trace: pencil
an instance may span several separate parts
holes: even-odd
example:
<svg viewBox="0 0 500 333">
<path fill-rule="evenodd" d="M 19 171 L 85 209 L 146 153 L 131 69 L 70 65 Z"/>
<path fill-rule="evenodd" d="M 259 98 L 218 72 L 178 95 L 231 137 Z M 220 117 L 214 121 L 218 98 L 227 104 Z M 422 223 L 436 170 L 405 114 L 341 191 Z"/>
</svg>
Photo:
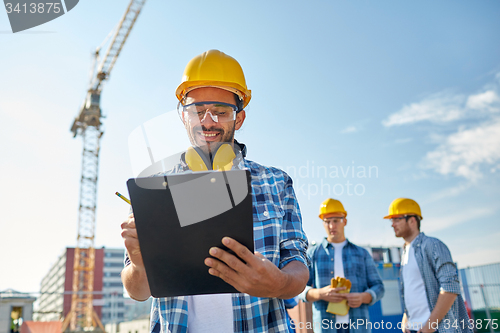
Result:
<svg viewBox="0 0 500 333">
<path fill-rule="evenodd" d="M 129 199 L 122 195 L 118 192 L 115 192 L 115 194 L 130 205 L 131 203 Z"/>
</svg>

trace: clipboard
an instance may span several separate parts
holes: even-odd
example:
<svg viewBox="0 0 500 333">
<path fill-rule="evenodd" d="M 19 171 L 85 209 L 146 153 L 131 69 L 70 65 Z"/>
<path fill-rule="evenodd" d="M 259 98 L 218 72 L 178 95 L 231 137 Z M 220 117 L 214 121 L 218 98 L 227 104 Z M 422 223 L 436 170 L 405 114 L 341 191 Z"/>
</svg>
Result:
<svg viewBox="0 0 500 333">
<path fill-rule="evenodd" d="M 221 279 L 208 273 L 209 267 L 204 264 L 205 258 L 209 257 L 209 249 L 214 246 L 228 250 L 221 242 L 224 236 L 229 236 L 244 245 L 252 252 L 254 251 L 253 230 L 253 219 L 250 172 L 246 170 L 231 170 L 227 171 L 212 171 L 128 179 L 127 184 L 146 273 L 152 296 L 161 297 L 239 292 Z"/>
</svg>

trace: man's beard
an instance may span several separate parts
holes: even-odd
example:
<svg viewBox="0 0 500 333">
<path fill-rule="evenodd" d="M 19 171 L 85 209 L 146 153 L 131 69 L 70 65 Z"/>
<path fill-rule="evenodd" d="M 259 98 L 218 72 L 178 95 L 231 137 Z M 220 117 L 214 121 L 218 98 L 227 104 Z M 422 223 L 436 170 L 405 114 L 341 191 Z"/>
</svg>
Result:
<svg viewBox="0 0 500 333">
<path fill-rule="evenodd" d="M 199 147 L 205 154 L 205 155 L 211 159 L 212 156 L 222 144 L 226 143 L 233 144 L 235 131 L 234 128 L 234 124 L 226 133 L 226 130 L 222 128 L 208 128 L 203 125 L 199 126 L 195 126 L 192 130 L 191 135 L 191 141 L 193 145 Z M 203 140 L 200 142 L 200 139 L 196 139 L 198 132 L 202 132 L 204 131 L 217 132 L 222 140 L 215 142 L 207 142 Z"/>
</svg>

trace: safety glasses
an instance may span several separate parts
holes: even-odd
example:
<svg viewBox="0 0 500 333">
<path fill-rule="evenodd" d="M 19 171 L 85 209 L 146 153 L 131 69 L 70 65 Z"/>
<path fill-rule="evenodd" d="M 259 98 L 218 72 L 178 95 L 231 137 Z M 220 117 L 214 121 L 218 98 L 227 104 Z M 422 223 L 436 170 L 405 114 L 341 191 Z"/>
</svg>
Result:
<svg viewBox="0 0 500 333">
<path fill-rule="evenodd" d="M 323 219 L 323 223 L 328 224 L 333 223 L 335 224 L 344 222 L 345 218 L 341 217 L 330 217 L 332 218 L 327 218 Z"/>
<path fill-rule="evenodd" d="M 202 101 L 204 102 L 199 102 L 183 105 L 179 102 L 177 109 L 180 116 L 182 112 L 183 116 L 191 121 L 197 121 L 201 122 L 206 120 L 207 113 L 211 118 L 215 122 L 228 122 L 236 120 L 236 113 L 239 111 L 237 105 L 222 102 L 210 101 Z"/>
</svg>

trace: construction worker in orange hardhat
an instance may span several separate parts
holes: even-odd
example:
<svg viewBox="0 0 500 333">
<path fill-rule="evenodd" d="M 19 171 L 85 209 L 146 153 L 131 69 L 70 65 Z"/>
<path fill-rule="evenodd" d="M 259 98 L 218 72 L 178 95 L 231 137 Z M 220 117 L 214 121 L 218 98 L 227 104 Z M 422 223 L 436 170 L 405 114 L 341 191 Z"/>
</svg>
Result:
<svg viewBox="0 0 500 333">
<path fill-rule="evenodd" d="M 306 302 L 313 302 L 313 322 L 331 323 L 327 325 L 315 326 L 315 332 L 349 332 L 350 322 L 355 322 L 361 320 L 365 323 L 369 321 L 369 315 L 368 306 L 375 304 L 384 294 L 384 286 L 372 257 L 367 250 L 350 242 L 345 236 L 344 228 L 347 222 L 347 212 L 340 201 L 332 198 L 328 198 L 320 204 L 319 217 L 322 221 L 326 232 L 326 236 L 321 243 L 316 243 L 309 248 L 307 253 L 311 262 L 309 269 L 309 280 L 305 289 L 298 297 Z M 356 332 L 367 333 L 371 331 L 365 325 L 361 325 L 356 328 Z M 333 284 L 331 280 L 340 281 L 340 288 L 338 283 Z"/>
<path fill-rule="evenodd" d="M 283 300 L 294 297 L 304 289 L 308 278 L 307 238 L 302 228 L 301 215 L 293 187 L 292 179 L 280 169 L 261 165 L 245 158 L 246 146 L 235 141 L 235 131 L 241 127 L 245 119 L 245 109 L 251 98 L 251 92 L 248 88 L 242 68 L 234 58 L 218 50 L 210 50 L 193 58 L 186 66 L 181 82 L 175 93 L 179 101 L 178 112 L 193 146 L 182 154 L 172 173 L 195 172 L 205 170 L 229 170 L 223 174 L 230 179 L 232 169 L 245 169 L 250 179 L 254 233 L 255 253 L 232 237 L 225 237 L 220 240 L 224 247 L 215 245 L 206 252 L 204 263 L 209 274 L 215 279 L 223 280 L 237 290 L 233 293 L 196 295 L 162 298 L 157 298 L 153 301 L 152 310 L 158 316 L 151 316 L 151 326 L 162 331 L 184 331 L 188 326 L 190 332 L 240 332 L 257 327 L 263 332 L 288 333 L 286 309 Z M 146 300 L 151 295 L 137 237 L 134 218 L 132 214 L 122 225 L 122 233 L 128 256 L 122 275 L 123 284 L 131 297 L 137 300 Z M 201 208 L 190 198 L 186 198 L 194 211 Z M 204 235 L 192 234 L 193 245 Z M 189 255 L 189 246 L 180 250 L 184 256 Z M 182 312 L 182 316 L 175 315 Z"/>
<path fill-rule="evenodd" d="M 463 300 L 460 294 L 460 285 L 456 267 L 447 246 L 437 238 L 429 237 L 420 231 L 420 223 L 422 216 L 420 207 L 416 201 L 406 198 L 397 198 L 389 205 L 389 214 L 383 219 L 390 219 L 396 236 L 404 239 L 405 243 L 401 261 L 401 277 L 400 292 L 405 307 L 401 325 L 404 332 L 417 332 L 424 333 L 437 331 L 442 332 L 473 332 L 466 326 L 450 328 L 443 324 L 447 321 L 468 322 L 468 317 Z"/>
</svg>

